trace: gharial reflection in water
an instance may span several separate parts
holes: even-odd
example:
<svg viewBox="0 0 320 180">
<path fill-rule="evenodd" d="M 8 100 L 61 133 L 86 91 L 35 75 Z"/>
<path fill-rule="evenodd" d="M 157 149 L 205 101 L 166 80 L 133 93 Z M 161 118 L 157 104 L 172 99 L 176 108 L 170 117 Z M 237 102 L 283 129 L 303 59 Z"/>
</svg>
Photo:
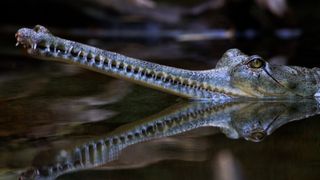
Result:
<svg viewBox="0 0 320 180">
<path fill-rule="evenodd" d="M 36 166 L 22 173 L 19 179 L 52 179 L 68 172 L 82 170 L 101 166 L 115 160 L 123 150 L 132 145 L 152 140 L 179 134 L 203 127 L 215 127 L 219 129 L 228 137 L 234 139 L 243 138 L 250 141 L 259 142 L 269 135 L 281 126 L 287 123 L 313 116 L 319 113 L 319 105 L 317 100 L 307 99 L 297 101 L 248 101 L 244 102 L 240 101 L 233 101 L 216 103 L 202 102 L 197 102 L 179 103 L 149 118 L 131 123 L 120 127 L 105 137 L 96 138 L 84 143 L 73 146 L 74 147 L 63 148 L 51 154 L 52 162 L 48 162 Z"/>
</svg>

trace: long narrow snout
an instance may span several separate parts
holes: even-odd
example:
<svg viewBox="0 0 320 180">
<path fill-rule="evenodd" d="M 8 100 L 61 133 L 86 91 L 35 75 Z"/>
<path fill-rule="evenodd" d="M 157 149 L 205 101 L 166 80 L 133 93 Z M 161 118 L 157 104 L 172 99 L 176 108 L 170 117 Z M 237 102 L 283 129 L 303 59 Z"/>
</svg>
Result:
<svg viewBox="0 0 320 180">
<path fill-rule="evenodd" d="M 216 69 L 200 71 L 187 70 L 158 64 L 129 57 L 116 53 L 101 49 L 77 42 L 64 39 L 54 36 L 44 27 L 39 25 L 32 29 L 22 28 L 16 33 L 17 45 L 21 44 L 27 51 L 31 55 L 40 59 L 44 59 L 63 62 L 78 65 L 84 68 L 118 78 L 124 79 L 141 85 L 186 98 L 200 100 L 225 100 L 237 98 L 282 98 L 305 97 L 313 97 L 318 92 L 320 85 L 320 69 L 316 68 L 310 69 L 302 67 L 290 66 L 279 66 L 270 64 L 255 55 L 251 56 L 246 55 L 235 49 L 228 50 L 218 63 Z"/>
</svg>

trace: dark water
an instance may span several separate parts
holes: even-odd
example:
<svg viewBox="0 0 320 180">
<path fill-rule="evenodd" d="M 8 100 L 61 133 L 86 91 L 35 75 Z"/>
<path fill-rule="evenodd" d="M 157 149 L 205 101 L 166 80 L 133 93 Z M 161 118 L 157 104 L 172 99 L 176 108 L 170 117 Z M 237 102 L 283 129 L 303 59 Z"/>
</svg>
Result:
<svg viewBox="0 0 320 180">
<path fill-rule="evenodd" d="M 290 1 L 291 13 L 283 18 L 276 18 L 267 11 L 263 14 L 248 2 L 243 5 L 232 7 L 231 3 L 222 10 L 193 17 L 186 17 L 178 23 L 168 24 L 145 19 L 123 17 L 116 12 L 104 10 L 94 14 L 82 4 L 65 3 L 64 1 L 12 1 L 1 4 L 0 53 L 0 179 L 17 179 L 21 176 L 52 179 L 59 175 L 57 179 L 110 179 L 115 180 L 140 179 L 190 179 L 240 180 L 273 179 L 320 179 L 320 122 L 318 101 L 274 102 L 223 102 L 217 103 L 189 102 L 180 98 L 68 65 L 37 60 L 27 56 L 15 46 L 14 32 L 23 26 L 31 27 L 37 24 L 45 25 L 58 35 L 121 53 L 132 57 L 150 60 L 158 63 L 188 69 L 212 69 L 225 50 L 236 47 L 249 54 L 258 54 L 275 64 L 289 64 L 310 67 L 319 66 L 319 52 L 318 27 L 319 17 L 316 2 L 300 2 Z M 232 28 L 235 32 L 235 37 L 222 40 L 209 40 L 189 42 L 178 42 L 172 39 L 158 37 L 162 30 L 208 30 L 223 27 L 221 33 Z M 124 32 L 136 32 L 140 37 L 133 37 Z M 112 29 L 107 33 L 96 33 L 103 29 Z M 111 32 L 118 36 L 113 38 Z M 68 167 L 73 170 L 65 171 Z"/>
<path fill-rule="evenodd" d="M 320 175 L 320 136 L 318 132 L 320 125 L 317 102 L 242 102 L 238 104 L 193 104 L 182 99 L 153 90 L 84 70 L 73 66 L 36 60 L 23 55 L 13 47 L 1 47 L 12 55 L 2 55 L 0 66 L 0 179 L 16 179 L 22 174 L 29 176 L 37 169 L 40 174 L 50 178 L 49 168 L 58 163 L 75 162 L 71 157 L 75 149 L 88 147 L 88 156 L 97 157 L 92 152 L 109 154 L 106 160 L 96 159 L 96 163 L 82 164 L 83 169 L 67 173 L 61 173 L 58 179 L 220 179 L 224 180 L 243 179 L 318 179 Z M 114 49 L 135 57 L 150 57 L 160 63 L 191 69 L 204 69 L 213 68 L 218 56 L 229 46 L 233 45 L 228 42 L 217 42 L 223 48 L 212 53 L 212 60 L 204 59 L 211 53 L 210 44 L 205 44 L 208 49 L 202 49 L 197 45 L 189 45 L 173 44 L 175 57 L 171 59 L 158 53 L 146 55 L 142 53 L 152 52 L 149 46 L 140 46 L 147 51 L 131 50 L 128 42 L 124 48 Z M 110 138 L 119 142 L 121 133 L 139 131 L 141 142 L 127 141 L 123 143 L 115 142 L 106 148 L 114 149 L 113 155 L 110 151 L 103 151 L 97 147 L 90 150 L 90 144 Z M 153 130 L 148 124 L 157 121 L 165 122 L 165 117 L 177 113 L 178 119 L 171 118 L 173 125 L 167 121 L 169 134 L 157 132 L 161 125 L 155 125 Z M 209 114 L 181 116 L 187 106 L 192 110 L 209 106 Z M 124 47 L 119 44 L 100 44 L 100 46 L 113 47 Z M 284 53 L 282 60 L 291 59 Z M 195 127 L 203 122 L 203 127 Z M 51 169 L 52 178 L 55 170 Z"/>
</svg>

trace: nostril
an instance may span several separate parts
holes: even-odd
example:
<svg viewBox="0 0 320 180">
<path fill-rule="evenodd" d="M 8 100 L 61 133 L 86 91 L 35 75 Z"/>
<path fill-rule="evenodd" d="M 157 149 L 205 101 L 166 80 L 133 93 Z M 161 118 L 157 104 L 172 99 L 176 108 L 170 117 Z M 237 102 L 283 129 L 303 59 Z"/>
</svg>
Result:
<svg viewBox="0 0 320 180">
<path fill-rule="evenodd" d="M 43 33 L 50 33 L 49 30 L 44 27 L 40 25 L 36 25 L 33 29 L 35 32 L 40 33 L 40 32 Z"/>
</svg>

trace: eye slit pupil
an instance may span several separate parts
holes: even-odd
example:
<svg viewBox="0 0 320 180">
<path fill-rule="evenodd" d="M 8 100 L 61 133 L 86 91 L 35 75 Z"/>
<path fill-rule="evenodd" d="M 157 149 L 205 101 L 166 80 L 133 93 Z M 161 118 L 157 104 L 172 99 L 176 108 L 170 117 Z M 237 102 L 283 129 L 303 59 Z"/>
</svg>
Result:
<svg viewBox="0 0 320 180">
<path fill-rule="evenodd" d="M 258 69 L 259 68 L 263 67 L 265 63 L 261 58 L 257 57 L 256 57 L 252 59 L 248 64 L 250 68 Z"/>
</svg>

